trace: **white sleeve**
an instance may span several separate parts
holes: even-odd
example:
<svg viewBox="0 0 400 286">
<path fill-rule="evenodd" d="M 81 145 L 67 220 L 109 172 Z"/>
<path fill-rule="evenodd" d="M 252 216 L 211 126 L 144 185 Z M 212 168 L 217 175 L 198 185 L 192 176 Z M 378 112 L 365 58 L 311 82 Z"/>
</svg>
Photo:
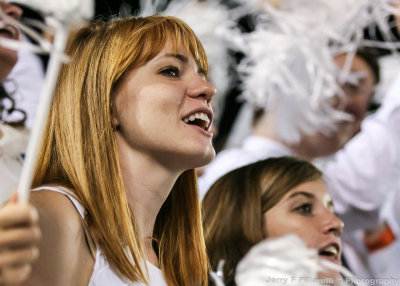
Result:
<svg viewBox="0 0 400 286">
<path fill-rule="evenodd" d="M 218 155 L 206 168 L 205 172 L 202 176 L 198 178 L 199 194 L 201 201 L 209 189 L 218 179 L 231 171 L 251 163 L 255 161 L 255 159 L 248 155 L 246 152 L 236 148 L 223 150 Z"/>
<path fill-rule="evenodd" d="M 231 171 L 252 163 L 272 157 L 286 156 L 291 155 L 290 150 L 280 143 L 260 136 L 251 135 L 246 138 L 243 143 L 243 146 L 239 148 L 229 148 L 221 151 L 211 163 L 207 165 L 204 174 L 198 179 L 200 199 L 204 197 L 209 188 L 221 177 Z"/>
</svg>

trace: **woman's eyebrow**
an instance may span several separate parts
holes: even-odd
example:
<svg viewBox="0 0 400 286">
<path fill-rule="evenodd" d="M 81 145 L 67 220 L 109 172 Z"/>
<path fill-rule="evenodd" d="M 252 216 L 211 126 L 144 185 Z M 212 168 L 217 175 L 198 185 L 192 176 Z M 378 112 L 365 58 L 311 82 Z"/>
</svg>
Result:
<svg viewBox="0 0 400 286">
<path fill-rule="evenodd" d="M 289 198 L 290 199 L 291 199 L 298 196 L 304 196 L 311 199 L 313 199 L 316 197 L 313 194 L 305 191 L 299 191 L 297 192 L 296 192 L 290 195 Z"/>
<path fill-rule="evenodd" d="M 188 57 L 185 56 L 181 54 L 167 54 L 163 55 L 166 57 L 170 57 L 175 58 L 184 63 L 187 63 L 188 61 Z"/>
<path fill-rule="evenodd" d="M 183 63 L 187 63 L 188 61 L 188 57 L 184 55 L 180 54 L 176 54 L 168 53 L 169 54 L 165 54 L 164 57 L 170 57 L 175 58 L 182 62 Z M 205 76 L 206 75 L 206 71 L 204 69 L 200 68 L 199 67 L 198 73 Z"/>
</svg>

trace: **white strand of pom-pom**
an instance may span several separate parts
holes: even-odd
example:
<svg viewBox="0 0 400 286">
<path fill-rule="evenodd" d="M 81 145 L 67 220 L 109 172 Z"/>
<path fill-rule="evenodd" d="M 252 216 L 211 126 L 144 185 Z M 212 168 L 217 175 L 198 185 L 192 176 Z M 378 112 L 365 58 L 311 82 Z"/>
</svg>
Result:
<svg viewBox="0 0 400 286">
<path fill-rule="evenodd" d="M 280 238 L 268 239 L 263 241 L 253 246 L 245 256 L 241 259 L 236 268 L 235 281 L 237 286 L 265 286 L 280 285 L 282 279 L 289 279 L 292 286 L 303 286 L 303 280 L 294 278 L 309 278 L 306 285 L 315 285 L 321 286 L 320 281 L 325 280 L 317 278 L 319 272 L 334 271 L 338 273 L 342 273 L 346 279 L 342 279 L 342 285 L 347 285 L 347 281 L 351 281 L 355 285 L 361 286 L 364 284 L 353 276 L 349 270 L 342 266 L 327 260 L 319 257 L 316 249 L 307 248 L 302 240 L 297 235 L 288 235 Z M 224 286 L 223 267 L 222 260 L 218 266 L 217 272 L 210 272 L 212 281 L 218 286 Z"/>
<path fill-rule="evenodd" d="M 243 93 L 241 98 L 268 111 L 277 107 L 278 102 L 282 103 L 279 109 L 284 115 L 279 115 L 278 137 L 287 142 L 297 142 L 303 133 L 332 132 L 337 121 L 352 120 L 351 116 L 331 106 L 332 98 L 337 95 L 343 104 L 344 94 L 338 84 L 348 81 L 353 82 L 360 77 L 350 72 L 350 64 L 358 47 L 362 45 L 385 47 L 393 51 L 399 47 L 398 43 L 389 42 L 383 43 L 372 40 L 363 40 L 363 29 L 375 22 L 387 40 L 391 37 L 391 31 L 386 18 L 397 11 L 391 5 L 400 1 L 378 0 L 340 0 L 336 1 L 322 0 L 284 0 L 279 10 L 265 1 L 243 1 L 243 15 L 251 11 L 261 10 L 263 14 L 259 16 L 255 31 L 245 35 L 234 33 L 231 38 L 245 54 L 247 58 L 238 67 L 243 84 Z M 344 70 L 337 71 L 333 56 L 344 51 L 349 52 Z M 337 83 L 337 75 L 341 80 Z"/>
</svg>

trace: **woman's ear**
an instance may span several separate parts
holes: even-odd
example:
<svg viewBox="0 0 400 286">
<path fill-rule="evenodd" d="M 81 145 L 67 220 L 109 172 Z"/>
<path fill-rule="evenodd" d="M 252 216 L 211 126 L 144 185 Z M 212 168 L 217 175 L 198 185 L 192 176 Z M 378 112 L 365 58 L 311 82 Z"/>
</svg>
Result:
<svg viewBox="0 0 400 286">
<path fill-rule="evenodd" d="M 119 81 L 113 89 L 112 93 L 111 94 L 111 105 L 110 107 L 111 117 L 112 131 L 116 131 L 120 129 L 120 118 L 119 114 L 120 108 L 124 106 L 124 97 L 125 99 L 123 85 Z"/>
<path fill-rule="evenodd" d="M 111 119 L 112 125 L 112 130 L 115 131 L 119 130 L 119 126 L 118 121 L 114 115 L 113 113 L 112 116 L 112 121 Z"/>
<path fill-rule="evenodd" d="M 115 97 L 111 104 L 111 118 L 112 130 L 115 131 L 119 130 L 119 124 L 118 113 L 116 107 L 116 100 Z"/>
<path fill-rule="evenodd" d="M 261 217 L 262 226 L 262 230 L 263 238 L 267 238 L 268 237 L 267 232 L 266 220 L 266 216 L 264 212 Z"/>
</svg>

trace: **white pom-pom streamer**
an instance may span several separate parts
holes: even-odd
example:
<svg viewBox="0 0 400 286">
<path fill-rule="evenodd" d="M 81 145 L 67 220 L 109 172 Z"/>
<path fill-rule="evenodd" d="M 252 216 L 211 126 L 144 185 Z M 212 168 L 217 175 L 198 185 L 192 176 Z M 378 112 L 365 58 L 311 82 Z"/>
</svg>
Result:
<svg viewBox="0 0 400 286">
<path fill-rule="evenodd" d="M 363 285 L 347 269 L 342 266 L 320 258 L 316 249 L 307 248 L 301 239 L 295 235 L 288 235 L 280 238 L 268 239 L 263 241 L 252 247 L 248 253 L 242 259 L 237 266 L 235 276 L 235 282 L 237 286 L 275 286 L 288 285 L 297 286 L 312 285 L 316 286 L 327 285 L 348 285 L 347 283 L 351 281 L 354 285 Z M 319 273 L 331 271 L 344 274 L 342 279 L 326 278 L 318 278 Z M 210 275 L 217 286 L 223 285 L 223 275 L 214 272 Z"/>
<path fill-rule="evenodd" d="M 238 70 L 241 76 L 243 84 L 242 98 L 251 104 L 263 108 L 267 111 L 275 110 L 278 117 L 277 124 L 278 137 L 289 143 L 298 142 L 303 134 L 311 134 L 321 130 L 328 134 L 334 130 L 336 121 L 351 120 L 350 116 L 332 106 L 335 96 L 342 94 L 335 78 L 336 68 L 329 50 L 319 47 L 324 44 L 313 38 L 302 37 L 294 32 L 288 33 L 276 32 L 268 25 L 258 25 L 254 32 L 244 36 L 246 59 L 239 65 Z M 328 39 L 324 38 L 325 44 Z"/>
<path fill-rule="evenodd" d="M 16 0 L 12 2 L 25 5 L 48 16 L 51 16 L 63 22 L 74 23 L 78 23 L 85 19 L 91 19 L 94 15 L 94 5 L 93 1 L 89 0 L 70 0 L 66 1 L 60 0 Z"/>
<path fill-rule="evenodd" d="M 254 246 L 248 253 L 239 263 L 236 270 L 235 281 L 238 286 L 251 286 L 282 285 L 282 279 L 288 279 L 296 285 L 302 285 L 299 279 L 292 281 L 292 277 L 308 277 L 317 280 L 318 272 L 325 270 L 318 262 L 318 254 L 316 250 L 306 248 L 303 242 L 296 235 L 290 235 L 282 238 L 266 240 Z M 320 285 L 318 284 L 310 284 L 313 285 Z"/>
<path fill-rule="evenodd" d="M 350 72 L 350 66 L 357 48 L 363 45 L 385 47 L 393 50 L 400 47 L 399 43 L 389 42 L 384 43 L 372 40 L 364 41 L 363 36 L 364 28 L 375 23 L 379 28 L 385 39 L 389 40 L 392 36 L 387 20 L 390 14 L 399 13 L 392 5 L 400 1 L 378 0 L 340 0 L 336 1 L 324 0 L 283 0 L 278 10 L 266 1 L 248 0 L 240 2 L 244 5 L 243 14 L 256 10 L 260 11 L 255 31 L 245 35 L 233 33 L 232 39 L 246 55 L 246 59 L 240 64 L 239 69 L 243 84 L 242 99 L 267 111 L 273 110 L 277 116 L 277 137 L 288 143 L 297 143 L 303 135 L 322 132 L 328 135 L 336 129 L 336 122 L 352 120 L 352 116 L 334 107 L 333 103 L 340 99 L 339 107 L 344 106 L 344 95 L 338 83 L 350 82 L 355 83 L 361 77 Z M 334 60 L 335 54 L 348 52 L 345 68 L 338 73 Z"/>
</svg>

